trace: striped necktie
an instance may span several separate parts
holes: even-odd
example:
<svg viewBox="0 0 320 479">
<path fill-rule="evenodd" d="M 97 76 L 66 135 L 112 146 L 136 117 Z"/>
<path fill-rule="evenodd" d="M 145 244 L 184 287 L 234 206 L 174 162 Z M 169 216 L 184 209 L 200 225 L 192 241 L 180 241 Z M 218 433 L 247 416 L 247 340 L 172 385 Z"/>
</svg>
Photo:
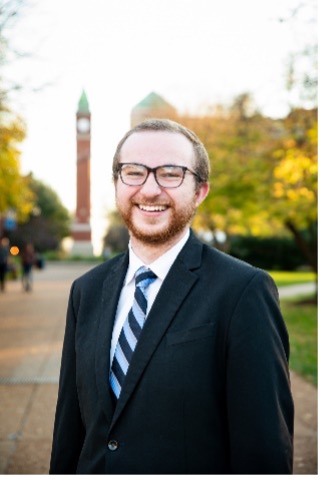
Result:
<svg viewBox="0 0 320 479">
<path fill-rule="evenodd" d="M 133 354 L 146 318 L 147 304 L 147 287 L 158 277 L 149 269 L 143 266 L 137 270 L 135 277 L 135 288 L 133 305 L 128 314 L 120 334 L 113 359 L 110 375 L 110 385 L 116 397 L 119 398 L 120 394 L 129 366 Z"/>
</svg>

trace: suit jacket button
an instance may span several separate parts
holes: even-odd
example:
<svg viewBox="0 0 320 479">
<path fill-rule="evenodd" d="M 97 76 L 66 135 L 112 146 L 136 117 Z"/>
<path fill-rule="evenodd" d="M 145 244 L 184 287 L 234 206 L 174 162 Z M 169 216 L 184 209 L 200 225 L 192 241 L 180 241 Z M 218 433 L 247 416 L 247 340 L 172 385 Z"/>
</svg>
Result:
<svg viewBox="0 0 320 479">
<path fill-rule="evenodd" d="M 111 451 L 116 451 L 118 449 L 119 445 L 119 443 L 115 440 L 110 440 L 108 443 L 108 449 Z"/>
</svg>

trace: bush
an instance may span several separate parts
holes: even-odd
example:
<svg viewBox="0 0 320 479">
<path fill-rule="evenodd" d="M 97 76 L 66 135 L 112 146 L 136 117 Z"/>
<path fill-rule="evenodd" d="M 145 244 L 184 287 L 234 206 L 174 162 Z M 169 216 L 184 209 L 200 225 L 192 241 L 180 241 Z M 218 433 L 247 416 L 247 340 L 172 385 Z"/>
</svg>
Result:
<svg viewBox="0 0 320 479">
<path fill-rule="evenodd" d="M 270 270 L 294 271 L 305 266 L 305 260 L 300 251 L 293 240 L 289 238 L 264 238 L 235 236 L 230 238 L 230 245 L 229 254 L 260 268 Z"/>
</svg>

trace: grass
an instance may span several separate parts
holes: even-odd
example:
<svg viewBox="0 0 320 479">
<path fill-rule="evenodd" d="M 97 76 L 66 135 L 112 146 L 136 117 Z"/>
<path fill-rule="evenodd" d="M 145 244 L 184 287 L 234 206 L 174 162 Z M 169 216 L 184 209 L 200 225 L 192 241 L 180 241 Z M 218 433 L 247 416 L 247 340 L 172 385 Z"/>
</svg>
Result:
<svg viewBox="0 0 320 479">
<path fill-rule="evenodd" d="M 290 341 L 290 368 L 312 383 L 317 387 L 317 376 L 318 372 L 317 365 L 317 305 L 303 301 L 307 298 L 299 298 L 295 297 L 281 301 L 281 310 L 288 329 Z"/>
<path fill-rule="evenodd" d="M 293 272 L 275 271 L 269 271 L 269 274 L 272 276 L 278 287 L 283 286 L 312 282 L 316 281 L 316 276 L 314 272 L 310 271 Z"/>
<path fill-rule="evenodd" d="M 294 297 L 281 300 L 281 310 L 288 329 L 290 342 L 290 368 L 304 378 L 317 386 L 318 380 L 318 368 L 317 351 L 318 347 L 317 316 L 317 304 L 312 303 L 312 296 L 304 297 Z M 316 274 L 310 271 L 293 272 L 273 271 L 269 272 L 275 281 L 278 287 L 311 282 L 316 282 Z"/>
</svg>

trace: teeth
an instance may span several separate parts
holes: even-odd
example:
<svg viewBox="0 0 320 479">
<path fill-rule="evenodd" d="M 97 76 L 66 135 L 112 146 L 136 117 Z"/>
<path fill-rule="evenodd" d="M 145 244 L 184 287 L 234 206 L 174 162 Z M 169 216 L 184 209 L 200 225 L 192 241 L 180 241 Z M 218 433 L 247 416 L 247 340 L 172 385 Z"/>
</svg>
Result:
<svg viewBox="0 0 320 479">
<path fill-rule="evenodd" d="M 164 211 L 166 208 L 167 207 L 158 205 L 160 206 L 155 205 L 151 206 L 145 205 L 139 205 L 139 208 L 144 211 L 151 212 L 157 212 Z"/>
</svg>

